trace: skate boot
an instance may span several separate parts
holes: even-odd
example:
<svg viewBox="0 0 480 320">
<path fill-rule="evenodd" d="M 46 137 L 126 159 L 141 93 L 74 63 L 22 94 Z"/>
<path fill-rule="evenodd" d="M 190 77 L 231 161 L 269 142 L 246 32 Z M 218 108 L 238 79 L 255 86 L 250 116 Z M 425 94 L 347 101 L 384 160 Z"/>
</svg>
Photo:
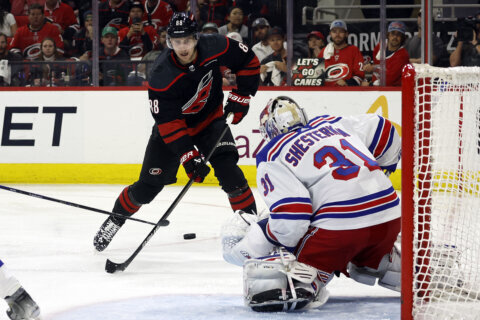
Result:
<svg viewBox="0 0 480 320">
<path fill-rule="evenodd" d="M 125 220 L 119 222 L 116 218 L 108 217 L 105 221 L 101 226 L 99 230 L 95 236 L 93 243 L 96 250 L 100 252 L 107 248 L 110 243 L 115 235 L 121 227 L 125 222 Z"/>
<path fill-rule="evenodd" d="M 5 298 L 9 308 L 7 312 L 8 317 L 13 320 L 20 320 L 35 319 L 40 316 L 40 311 L 39 307 L 36 303 L 31 297 L 24 289 L 25 288 L 20 287 L 14 294 Z"/>
</svg>

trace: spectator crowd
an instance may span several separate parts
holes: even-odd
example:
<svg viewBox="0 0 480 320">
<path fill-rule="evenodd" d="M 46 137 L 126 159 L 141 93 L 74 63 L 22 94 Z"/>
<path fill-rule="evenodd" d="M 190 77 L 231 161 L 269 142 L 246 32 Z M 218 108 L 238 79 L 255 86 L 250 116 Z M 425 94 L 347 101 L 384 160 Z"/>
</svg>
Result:
<svg viewBox="0 0 480 320">
<path fill-rule="evenodd" d="M 374 47 L 372 57 L 365 56 L 357 46 L 348 43 L 349 27 L 343 20 L 334 20 L 329 26 L 327 35 L 313 26 L 303 40 L 292 43 L 294 52 L 292 70 L 287 70 L 287 42 L 283 26 L 271 25 L 270 21 L 277 20 L 269 16 L 269 1 L 223 0 L 196 0 L 194 7 L 186 0 L 98 0 L 98 30 L 94 27 L 91 1 L 73 0 L 0 0 L 0 86 L 92 86 L 92 57 L 94 32 L 98 31 L 99 47 L 99 81 L 101 86 L 142 85 L 147 78 L 149 66 L 166 47 L 166 27 L 174 11 L 192 11 L 200 27 L 199 33 L 218 33 L 245 44 L 252 48 L 261 63 L 261 84 L 265 86 L 281 86 L 286 84 L 287 73 L 298 77 L 307 60 L 315 69 L 315 77 L 322 78 L 322 86 L 371 86 L 380 84 L 380 42 Z M 401 86 L 401 70 L 406 63 L 419 63 L 421 52 L 421 12 L 418 12 L 417 30 L 411 37 L 407 36 L 407 27 L 403 21 L 394 21 L 389 23 L 384 43 L 387 86 Z M 473 23 L 466 24 L 456 32 L 455 50 L 450 53 L 445 50 L 446 46 L 439 37 L 432 33 L 433 45 L 433 65 L 439 65 L 442 59 L 449 64 L 443 66 L 480 66 L 480 22 L 480 10 L 473 18 Z M 223 68 L 224 86 L 235 86 L 235 76 L 227 69 Z"/>
</svg>

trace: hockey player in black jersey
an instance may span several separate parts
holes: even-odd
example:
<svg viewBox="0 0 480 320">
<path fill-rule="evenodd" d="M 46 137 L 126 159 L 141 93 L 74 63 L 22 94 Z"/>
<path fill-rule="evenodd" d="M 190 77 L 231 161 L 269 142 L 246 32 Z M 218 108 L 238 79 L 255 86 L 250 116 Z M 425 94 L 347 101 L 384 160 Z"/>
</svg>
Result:
<svg viewBox="0 0 480 320">
<path fill-rule="evenodd" d="M 155 123 L 147 147 L 139 180 L 123 190 L 114 205 L 113 212 L 129 216 L 138 211 L 142 205 L 152 201 L 165 185 L 175 183 L 178 167 L 182 164 L 188 176 L 195 177 L 195 182 L 202 182 L 210 170 L 202 157 L 215 147 L 214 144 L 226 125 L 225 116 L 233 113 L 233 124 L 239 123 L 248 112 L 250 99 L 256 93 L 259 83 L 259 62 L 253 51 L 244 44 L 217 34 L 209 35 L 200 35 L 193 17 L 183 13 L 175 13 L 169 23 L 167 30 L 167 44 L 170 50 L 164 50 L 154 63 L 149 78 L 149 104 Z M 227 193 L 232 209 L 256 214 L 255 200 L 242 171 L 237 165 L 239 157 L 232 134 L 229 129 L 210 159 L 215 175 L 223 190 Z M 103 251 L 126 220 L 116 217 L 109 217 L 100 228 L 94 239 L 94 246 L 99 251 Z M 219 66 L 226 66 L 236 74 L 237 88 L 230 92 L 226 103 L 223 108 L 222 76 Z"/>
</svg>

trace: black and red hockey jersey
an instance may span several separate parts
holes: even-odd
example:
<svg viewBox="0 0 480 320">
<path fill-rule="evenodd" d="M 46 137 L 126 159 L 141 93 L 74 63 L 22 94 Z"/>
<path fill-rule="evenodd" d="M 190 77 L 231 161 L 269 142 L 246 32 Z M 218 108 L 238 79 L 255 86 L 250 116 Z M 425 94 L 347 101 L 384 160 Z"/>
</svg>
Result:
<svg viewBox="0 0 480 320">
<path fill-rule="evenodd" d="M 198 56 L 190 65 L 184 66 L 178 62 L 172 49 L 164 50 L 156 60 L 149 78 L 149 99 L 151 111 L 161 136 L 166 144 L 179 156 L 189 151 L 194 147 L 191 137 L 203 130 L 214 120 L 223 116 L 223 99 L 221 66 L 226 66 L 236 74 L 237 84 L 237 91 L 242 95 L 254 95 L 258 89 L 259 81 L 259 61 L 253 51 L 244 44 L 218 34 L 200 35 L 197 45 Z"/>
</svg>

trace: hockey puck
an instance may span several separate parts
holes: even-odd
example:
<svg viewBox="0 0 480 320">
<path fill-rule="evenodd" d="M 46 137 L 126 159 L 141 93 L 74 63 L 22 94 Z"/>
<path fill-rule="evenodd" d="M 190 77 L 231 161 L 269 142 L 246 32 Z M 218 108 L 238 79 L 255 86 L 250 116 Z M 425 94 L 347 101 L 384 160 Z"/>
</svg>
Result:
<svg viewBox="0 0 480 320">
<path fill-rule="evenodd" d="M 194 233 L 187 233 L 183 235 L 183 238 L 186 240 L 194 239 L 196 238 L 196 234 Z"/>
</svg>

